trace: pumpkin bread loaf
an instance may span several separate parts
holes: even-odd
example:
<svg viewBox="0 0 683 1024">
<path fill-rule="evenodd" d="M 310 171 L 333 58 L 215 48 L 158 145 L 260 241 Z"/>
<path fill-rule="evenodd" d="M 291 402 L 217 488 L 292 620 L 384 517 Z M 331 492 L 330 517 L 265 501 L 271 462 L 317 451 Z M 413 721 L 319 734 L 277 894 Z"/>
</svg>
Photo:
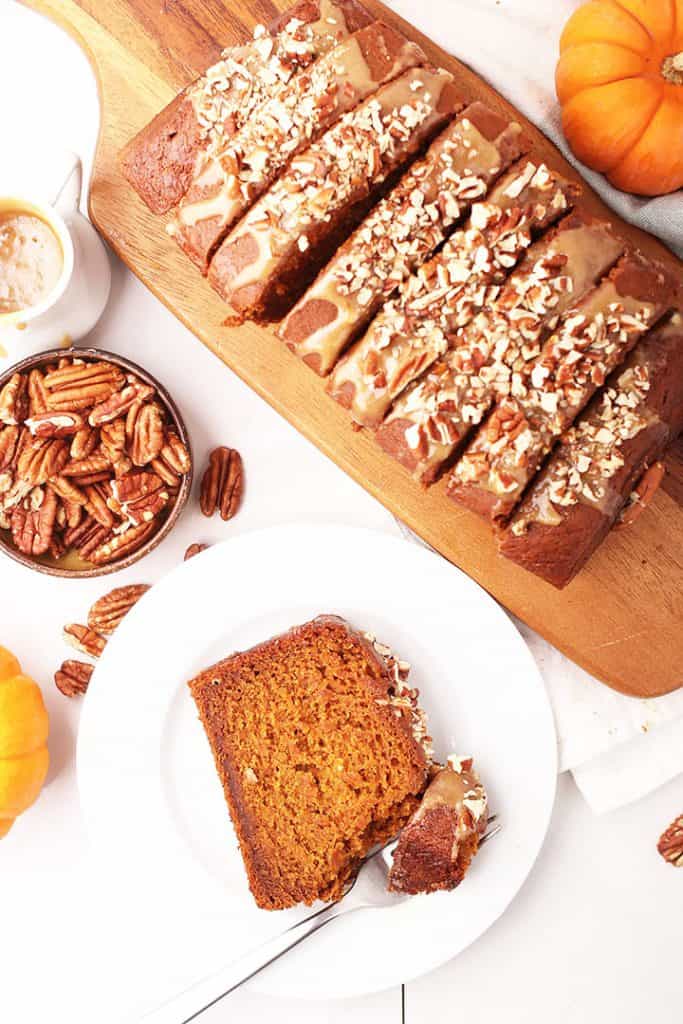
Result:
<svg viewBox="0 0 683 1024">
<path fill-rule="evenodd" d="M 634 251 L 626 254 L 609 275 L 590 294 L 565 314 L 554 334 L 546 342 L 539 356 L 525 367 L 511 395 L 501 400 L 455 467 L 448 482 L 448 493 L 454 500 L 491 521 L 504 520 L 510 516 L 547 455 L 610 375 L 624 360 L 644 334 L 672 311 L 676 301 L 677 282 L 669 270 Z"/>
<path fill-rule="evenodd" d="M 405 281 L 396 298 L 386 304 L 363 337 L 341 359 L 328 380 L 327 390 L 333 398 L 349 410 L 356 423 L 376 430 L 397 397 L 447 350 L 450 338 L 486 305 L 538 235 L 561 218 L 575 200 L 576 188 L 542 164 L 529 160 L 513 167 L 482 202 L 475 203 L 465 227 L 456 231 L 438 254 Z"/>
<path fill-rule="evenodd" d="M 278 333 L 290 348 L 321 376 L 328 374 L 346 347 L 366 328 L 377 311 L 406 278 L 442 243 L 453 226 L 466 216 L 473 203 L 485 196 L 491 184 L 529 148 L 520 125 L 503 118 L 480 103 L 473 103 L 438 137 L 422 160 L 417 161 L 385 199 L 381 201 L 331 261 L 283 323 Z"/>
<path fill-rule="evenodd" d="M 322 616 L 245 652 L 236 654 L 200 674 L 189 685 L 211 746 L 242 853 L 251 889 L 258 906 L 269 910 L 339 898 L 369 849 L 395 835 L 415 811 L 427 781 L 431 758 L 430 742 L 416 692 L 405 685 L 408 666 L 396 660 L 387 649 L 336 616 Z"/>
<path fill-rule="evenodd" d="M 203 153 L 223 148 L 272 93 L 340 41 L 372 21 L 372 17 L 357 0 L 301 0 L 276 19 L 268 29 L 257 25 L 252 41 L 224 50 L 219 61 L 183 91 L 131 140 L 122 153 L 122 168 L 124 175 L 150 209 L 157 214 L 166 213 L 182 199 L 191 183 L 196 163 Z"/>
<path fill-rule="evenodd" d="M 497 398 L 509 394 L 525 365 L 539 355 L 541 344 L 558 323 L 559 317 L 591 290 L 623 253 L 624 246 L 607 225 L 576 210 L 530 249 L 522 264 L 495 294 L 492 290 L 487 307 L 450 339 L 449 350 L 399 397 L 375 435 L 379 444 L 427 487 L 444 471 Z"/>
<path fill-rule="evenodd" d="M 198 161 L 187 193 L 177 208 L 167 230 L 204 274 L 215 250 L 238 220 L 267 189 L 296 154 L 306 148 L 337 121 L 380 87 L 407 70 L 425 63 L 427 58 L 418 46 L 381 22 L 374 22 L 344 40 L 306 69 L 275 90 L 240 130 L 221 149 L 208 151 Z"/>
<path fill-rule="evenodd" d="M 399 837 L 389 877 L 389 891 L 413 895 L 453 889 L 461 883 L 478 849 L 488 823 L 487 794 L 469 758 L 463 759 L 451 755 L 445 765 L 436 770 L 417 810 Z"/>
<path fill-rule="evenodd" d="M 207 279 L 232 308 L 237 319 L 271 320 L 280 318 L 292 307 L 313 277 L 362 219 L 373 201 L 382 195 L 396 175 L 463 106 L 448 72 L 425 67 L 404 73 L 344 116 L 312 146 L 295 156 L 278 181 L 255 203 L 220 246 L 211 263 Z"/>
<path fill-rule="evenodd" d="M 631 497 L 642 474 L 662 456 L 667 446 L 683 431 L 683 318 L 679 313 L 644 338 L 574 427 L 568 432 L 544 469 L 532 486 L 508 528 L 501 535 L 500 550 L 504 556 L 559 588 L 566 586 L 604 540 Z"/>
</svg>

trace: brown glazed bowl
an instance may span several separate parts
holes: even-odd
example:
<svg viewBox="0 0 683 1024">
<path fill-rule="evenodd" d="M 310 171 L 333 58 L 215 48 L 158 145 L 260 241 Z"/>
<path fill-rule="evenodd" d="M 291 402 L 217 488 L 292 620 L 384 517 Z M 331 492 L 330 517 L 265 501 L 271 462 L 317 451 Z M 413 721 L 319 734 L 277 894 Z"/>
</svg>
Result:
<svg viewBox="0 0 683 1024">
<path fill-rule="evenodd" d="M 90 578 L 110 574 L 126 568 L 143 558 L 155 548 L 171 532 L 187 502 L 191 490 L 193 470 L 193 461 L 191 447 L 186 427 L 178 408 L 168 392 L 154 377 L 134 362 L 108 351 L 98 349 L 69 347 L 52 349 L 29 357 L 11 367 L 0 376 L 0 391 L 15 372 L 26 373 L 54 362 L 66 356 L 91 361 L 105 360 L 136 376 L 145 383 L 154 387 L 160 402 L 164 407 L 181 440 L 190 454 L 191 466 L 189 471 L 184 477 L 174 502 L 157 532 L 138 549 L 117 561 L 100 566 L 71 569 L 30 557 L 17 549 L 6 531 L 0 529 L 0 551 L 26 567 L 48 575 L 67 578 Z"/>
</svg>

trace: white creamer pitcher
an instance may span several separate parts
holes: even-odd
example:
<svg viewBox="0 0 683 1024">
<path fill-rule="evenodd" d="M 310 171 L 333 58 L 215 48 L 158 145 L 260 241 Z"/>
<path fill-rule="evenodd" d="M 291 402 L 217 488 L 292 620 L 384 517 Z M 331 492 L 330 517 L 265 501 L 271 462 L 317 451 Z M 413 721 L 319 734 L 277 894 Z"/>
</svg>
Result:
<svg viewBox="0 0 683 1024">
<path fill-rule="evenodd" d="M 58 179 L 62 183 L 51 191 L 46 187 L 43 193 L 51 197 L 47 202 L 43 196 L 23 193 L 12 184 L 5 190 L 0 183 L 0 200 L 33 211 L 50 226 L 60 241 L 63 254 L 63 265 L 60 277 L 50 294 L 40 303 L 27 309 L 0 314 L 0 371 L 5 369 L 29 355 L 51 348 L 76 342 L 90 332 L 100 318 L 108 300 L 111 284 L 111 268 L 107 250 L 95 229 L 79 210 L 82 188 L 82 167 L 80 159 L 74 154 L 68 154 L 69 170 Z"/>
</svg>

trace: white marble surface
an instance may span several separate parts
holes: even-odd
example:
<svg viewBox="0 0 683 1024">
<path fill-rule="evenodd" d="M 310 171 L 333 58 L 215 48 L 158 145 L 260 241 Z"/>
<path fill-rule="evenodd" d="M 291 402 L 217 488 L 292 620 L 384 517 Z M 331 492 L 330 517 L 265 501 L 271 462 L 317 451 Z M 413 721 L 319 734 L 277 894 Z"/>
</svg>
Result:
<svg viewBox="0 0 683 1024">
<path fill-rule="evenodd" d="M 647 800 L 598 819 L 593 818 L 567 775 L 562 778 L 551 833 L 538 865 L 510 912 L 481 941 L 452 963 L 405 989 L 405 1019 L 412 1024 L 445 1018 L 489 1022 L 581 1024 L 618 1019 L 621 1024 L 640 1024 L 646 1016 L 665 1024 L 681 1020 L 680 940 L 683 897 L 680 877 L 659 859 L 653 846 L 660 831 L 681 809 L 683 783 L 676 779 Z M 60 582 L 27 573 L 5 560 L 0 567 L 2 588 L 0 641 L 16 649 L 29 672 L 41 681 L 50 712 L 52 768 L 40 802 L 0 845 L 0 1020 L 13 1024 L 92 1024 L 110 986 L 124 986 L 97 897 L 106 883 L 90 858 L 80 816 L 73 756 L 80 707 L 60 696 L 51 683 L 52 671 L 67 654 L 59 639 L 62 623 L 82 617 L 91 600 L 105 589 L 101 583 Z M 165 381 L 185 411 L 197 454 L 218 442 L 238 444 L 247 464 L 248 488 L 244 509 L 232 525 L 204 520 L 195 509 L 185 516 L 172 537 L 139 567 L 117 577 L 117 582 L 153 581 L 175 564 L 190 541 L 216 539 L 260 525 L 303 518 L 361 524 L 395 531 L 391 517 L 229 373 L 119 265 L 115 263 L 112 302 L 92 341 L 138 360 Z M 41 150 L 71 148 L 91 158 L 98 118 L 96 92 L 86 62 L 67 37 L 7 0 L 0 0 L 0 91 L 5 137 L 35 152 L 38 124 Z M 206 1014 L 207 1024 L 231 1020 L 392 1024 L 402 1021 L 402 992 L 398 989 L 351 1003 L 298 1004 L 242 994 Z"/>
</svg>

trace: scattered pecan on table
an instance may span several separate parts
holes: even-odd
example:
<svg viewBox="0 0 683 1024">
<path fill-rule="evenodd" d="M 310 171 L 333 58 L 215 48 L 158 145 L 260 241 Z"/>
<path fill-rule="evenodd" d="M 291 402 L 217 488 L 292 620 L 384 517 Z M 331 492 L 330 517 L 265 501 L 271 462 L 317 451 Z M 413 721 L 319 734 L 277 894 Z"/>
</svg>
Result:
<svg viewBox="0 0 683 1024">
<path fill-rule="evenodd" d="M 75 660 L 66 660 L 56 673 L 54 678 L 58 689 L 67 697 L 74 697 L 85 693 L 94 669 L 92 665 Z"/>
<path fill-rule="evenodd" d="M 208 545 L 203 543 L 194 543 L 189 545 L 185 552 L 184 557 L 184 561 L 186 561 L 194 556 L 199 554 L 203 551 L 207 549 Z"/>
<path fill-rule="evenodd" d="M 237 450 L 226 447 L 218 447 L 210 454 L 209 462 L 202 479 L 200 493 L 200 507 L 203 514 L 209 518 L 218 510 L 223 521 L 231 519 L 239 509 L 243 492 L 243 466 L 241 456 Z"/>
<path fill-rule="evenodd" d="M 25 373 L 14 373 L 0 392 L 0 528 L 10 532 L 15 546 L 29 556 L 51 555 L 57 559 L 71 550 L 98 567 L 132 554 L 159 530 L 191 465 L 190 457 L 154 387 L 107 361 L 65 357 L 52 365 Z"/>
<path fill-rule="evenodd" d="M 87 626 L 76 624 L 69 624 L 64 627 L 63 633 L 63 637 L 66 643 L 73 647 L 81 653 L 93 658 L 98 658 L 102 653 L 106 644 L 106 640 L 98 633 Z"/>
<path fill-rule="evenodd" d="M 96 660 L 102 653 L 109 637 L 116 629 L 124 617 L 144 594 L 150 589 L 148 585 L 140 584 L 125 586 L 113 589 L 95 601 L 88 612 L 87 625 L 77 624 L 67 624 L 63 630 L 63 638 L 66 643 L 87 656 Z M 84 662 L 69 660 L 63 663 L 61 667 L 55 674 L 55 683 L 62 693 L 70 697 L 85 693 L 94 667 Z"/>
<path fill-rule="evenodd" d="M 116 588 L 94 602 L 88 614 L 88 625 L 91 630 L 103 636 L 110 636 L 118 626 L 124 617 L 144 594 L 150 589 L 148 585 L 142 584 L 138 585 L 130 585 Z"/>
<path fill-rule="evenodd" d="M 669 863 L 677 867 L 683 867 L 683 814 L 675 820 L 663 834 L 660 839 L 657 848 L 662 857 Z"/>
</svg>

